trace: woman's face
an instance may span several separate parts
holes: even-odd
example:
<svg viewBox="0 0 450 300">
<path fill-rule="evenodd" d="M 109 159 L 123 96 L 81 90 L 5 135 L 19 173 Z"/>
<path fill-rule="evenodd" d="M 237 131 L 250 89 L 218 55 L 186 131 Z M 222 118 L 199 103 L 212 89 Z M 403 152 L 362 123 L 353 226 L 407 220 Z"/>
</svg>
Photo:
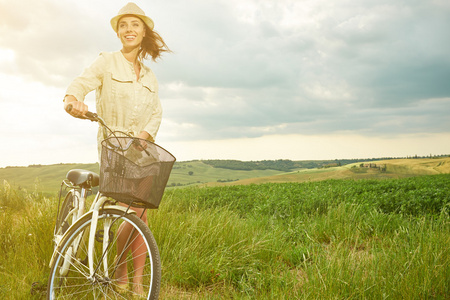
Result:
<svg viewBox="0 0 450 300">
<path fill-rule="evenodd" d="M 140 46 L 145 35 L 145 29 L 143 21 L 137 17 L 133 16 L 124 16 L 119 20 L 118 25 L 118 29 L 117 34 L 122 43 L 124 48 L 131 48 L 140 47 Z"/>
</svg>

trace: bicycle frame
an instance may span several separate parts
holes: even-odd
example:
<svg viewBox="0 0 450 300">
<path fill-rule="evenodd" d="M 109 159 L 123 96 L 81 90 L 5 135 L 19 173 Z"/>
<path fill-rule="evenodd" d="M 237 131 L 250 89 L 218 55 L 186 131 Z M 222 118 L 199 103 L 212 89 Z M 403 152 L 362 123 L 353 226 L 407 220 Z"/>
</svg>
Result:
<svg viewBox="0 0 450 300">
<path fill-rule="evenodd" d="M 51 267 L 57 254 L 58 247 L 60 243 L 71 230 L 70 229 L 78 223 L 76 222 L 85 216 L 91 214 L 91 229 L 88 243 L 89 247 L 88 255 L 89 275 L 88 279 L 93 280 L 95 270 L 93 264 L 93 250 L 95 239 L 95 235 L 100 208 L 114 208 L 127 213 L 136 214 L 136 212 L 129 207 L 127 208 L 117 205 L 105 205 L 108 200 L 109 199 L 98 192 L 89 210 L 85 213 L 86 198 L 90 189 L 80 186 L 75 186 L 67 179 L 62 182 L 71 189 L 68 193 L 72 193 L 74 199 L 73 204 L 74 207 L 70 210 L 63 221 L 67 221 L 70 217 L 72 220 L 71 224 L 64 234 L 60 236 L 56 231 L 54 234 L 55 249 L 49 264 Z M 102 126 L 107 129 L 112 133 L 114 133 L 97 114 L 88 112 L 84 118 L 89 120 L 98 122 Z M 80 241 L 79 239 L 73 242 L 72 249 L 66 256 L 65 261 L 66 268 L 67 270 L 71 262 L 71 254 L 77 252 Z M 106 237 L 109 237 L 109 228 L 111 224 L 105 224 L 103 229 L 106 234 Z M 105 254 L 107 250 L 108 238 L 104 238 L 103 253 Z M 125 146 L 127 150 L 131 145 L 131 143 Z M 104 267 L 107 268 L 106 261 L 106 257 L 104 263 Z M 67 110 L 70 111 L 71 107 Z"/>
<path fill-rule="evenodd" d="M 95 241 L 95 237 L 100 209 L 113 208 L 121 211 L 125 214 L 136 214 L 136 212 L 129 207 L 126 207 L 118 205 L 105 205 L 109 199 L 98 192 L 90 208 L 87 212 L 84 212 L 85 208 L 86 198 L 89 190 L 85 188 L 81 188 L 70 186 L 72 189 L 71 191 L 75 196 L 74 206 L 68 214 L 66 218 L 72 218 L 73 222 L 62 236 L 55 234 L 54 240 L 55 242 L 55 248 L 49 265 L 52 266 L 54 260 L 58 254 L 57 250 L 60 243 L 70 232 L 72 227 L 76 226 L 78 221 L 82 219 L 84 216 L 92 214 L 91 219 L 91 228 L 88 242 L 89 248 L 88 254 L 89 280 L 94 281 L 95 270 L 93 263 L 93 250 Z M 80 239 L 76 239 L 71 245 L 72 249 L 65 258 L 65 269 L 67 270 L 71 262 L 71 254 L 77 252 L 80 243 Z M 103 251 L 104 255 L 108 250 L 109 243 L 108 239 L 109 235 L 109 230 L 111 223 L 106 223 L 103 229 L 105 238 L 103 240 Z M 109 273 L 105 254 L 103 262 L 105 274 Z"/>
<path fill-rule="evenodd" d="M 133 194 L 123 193 L 124 197 L 117 196 L 104 187 L 103 169 L 100 169 L 100 175 L 90 171 L 78 169 L 69 170 L 63 183 L 66 187 L 66 195 L 62 203 L 61 200 L 63 185 L 61 185 L 60 203 L 58 211 L 54 233 L 54 239 L 55 247 L 49 264 L 51 269 L 48 286 L 48 293 L 49 299 L 57 299 L 58 295 L 67 296 L 79 295 L 92 292 L 96 295 L 101 294 L 105 296 L 110 293 L 117 295 L 125 293 L 141 296 L 154 300 L 158 298 L 161 278 L 161 264 L 157 244 L 148 226 L 142 219 L 146 210 L 145 204 L 141 216 L 137 215 L 136 210 L 131 206 L 142 207 L 141 203 L 136 202 Z M 146 153 L 149 158 L 153 155 L 141 139 L 119 132 L 112 131 L 99 116 L 94 113 L 88 112 L 80 119 L 86 119 L 97 122 L 103 127 L 106 141 L 103 149 L 114 152 L 121 151 L 125 153 L 133 146 L 131 153 L 136 149 Z M 123 274 L 124 268 L 128 265 L 127 259 L 133 259 L 133 264 L 138 257 L 138 265 L 127 270 L 133 277 L 133 281 L 129 281 Z M 96 195 L 87 211 L 87 197 L 91 194 L 92 188 L 98 186 L 100 190 Z M 124 277 L 132 284 L 131 288 L 123 287 Z M 109 132 L 109 138 L 105 135 Z"/>
</svg>

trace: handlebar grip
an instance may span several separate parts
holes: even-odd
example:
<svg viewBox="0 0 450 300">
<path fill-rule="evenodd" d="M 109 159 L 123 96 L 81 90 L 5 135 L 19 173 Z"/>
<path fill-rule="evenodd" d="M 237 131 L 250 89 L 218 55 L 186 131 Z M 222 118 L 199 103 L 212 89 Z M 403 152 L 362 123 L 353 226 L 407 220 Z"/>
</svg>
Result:
<svg viewBox="0 0 450 300">
<path fill-rule="evenodd" d="M 97 120 L 98 116 L 97 114 L 89 111 L 83 116 L 86 118 L 92 120 Z M 69 104 L 66 109 L 66 110 L 69 114 L 70 112 L 71 111 L 73 107 L 72 104 Z"/>
<path fill-rule="evenodd" d="M 69 113 L 72 109 L 73 105 L 72 107 L 72 104 L 69 104 L 66 108 L 65 110 L 67 110 L 65 111 Z"/>
</svg>

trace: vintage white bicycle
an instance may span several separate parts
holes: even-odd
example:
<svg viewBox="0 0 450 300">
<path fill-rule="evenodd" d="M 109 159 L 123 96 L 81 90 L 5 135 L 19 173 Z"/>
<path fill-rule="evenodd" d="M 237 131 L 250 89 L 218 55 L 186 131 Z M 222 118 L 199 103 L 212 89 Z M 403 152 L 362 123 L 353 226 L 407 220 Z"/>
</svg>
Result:
<svg viewBox="0 0 450 300">
<path fill-rule="evenodd" d="M 62 185 L 68 190 L 64 200 L 59 205 L 54 234 L 54 251 L 50 263 L 50 273 L 47 290 L 47 299 L 158 299 L 161 276 L 161 264 L 157 244 L 149 228 L 134 211 L 133 207 L 147 208 L 153 209 L 158 208 L 173 165 L 176 158 L 163 148 L 151 142 L 111 131 L 100 117 L 93 113 L 88 113 L 85 118 L 96 122 L 113 133 L 102 144 L 100 168 L 100 175 L 90 171 L 77 169 L 69 171 Z M 116 270 L 125 264 L 129 280 L 126 286 L 115 278 Z M 86 210 L 88 196 L 96 186 L 100 188 L 88 210 Z M 142 263 L 134 265 L 140 259 Z"/>
</svg>

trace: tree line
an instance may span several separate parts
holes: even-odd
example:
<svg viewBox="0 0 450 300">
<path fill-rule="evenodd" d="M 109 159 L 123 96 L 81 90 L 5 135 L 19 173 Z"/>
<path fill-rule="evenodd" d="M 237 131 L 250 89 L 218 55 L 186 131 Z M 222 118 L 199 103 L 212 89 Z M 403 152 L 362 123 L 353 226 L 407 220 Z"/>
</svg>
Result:
<svg viewBox="0 0 450 300">
<path fill-rule="evenodd" d="M 333 163 L 340 165 L 348 164 L 356 161 L 354 160 L 325 160 L 317 161 L 313 160 L 305 161 L 294 161 L 286 159 L 281 159 L 279 160 L 273 160 L 251 161 L 227 160 L 203 160 L 204 163 L 210 165 L 215 168 L 221 168 L 235 170 L 271 170 L 277 170 L 285 172 L 291 171 L 295 169 L 305 169 L 318 168 L 329 165 Z"/>
<path fill-rule="evenodd" d="M 332 166 L 338 166 L 350 164 L 352 163 L 394 159 L 405 158 L 411 159 L 426 158 L 437 158 L 450 156 L 447 154 L 443 155 L 417 156 L 407 157 L 393 157 L 371 158 L 344 159 L 324 160 L 312 160 L 294 161 L 287 159 L 272 160 L 252 161 L 228 160 L 202 160 L 203 163 L 210 165 L 215 168 L 221 168 L 235 170 L 268 170 L 266 169 L 288 172 L 297 169 L 303 169 L 322 168 Z"/>
</svg>

